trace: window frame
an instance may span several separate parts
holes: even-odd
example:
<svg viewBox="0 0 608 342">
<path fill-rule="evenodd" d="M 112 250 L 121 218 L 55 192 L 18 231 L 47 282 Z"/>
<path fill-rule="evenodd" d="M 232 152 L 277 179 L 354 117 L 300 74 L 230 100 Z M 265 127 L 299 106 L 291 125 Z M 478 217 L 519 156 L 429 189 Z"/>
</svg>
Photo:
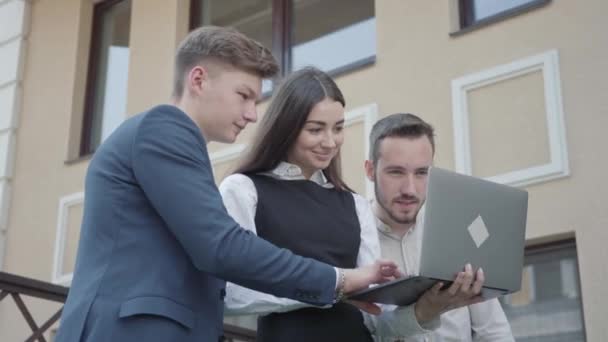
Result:
<svg viewBox="0 0 608 342">
<path fill-rule="evenodd" d="M 474 10 L 474 0 L 458 0 L 458 31 L 450 33 L 451 36 L 457 36 L 489 25 L 498 22 L 517 16 L 547 5 L 552 1 L 550 0 L 533 0 L 529 2 L 503 11 L 487 17 L 477 20 L 475 19 Z"/>
<path fill-rule="evenodd" d="M 83 117 L 79 151 L 77 161 L 93 154 L 97 147 L 93 147 L 91 141 L 94 117 L 95 94 L 99 91 L 96 81 L 99 77 L 99 72 L 100 52 L 102 40 L 100 36 L 103 16 L 106 11 L 116 5 L 127 0 L 103 0 L 95 3 L 93 9 L 92 25 L 87 72 L 86 80 L 85 97 L 83 112 Z"/>
<path fill-rule="evenodd" d="M 585 324 L 585 312 L 583 308 L 583 303 L 582 299 L 584 295 L 582 289 L 580 275 L 580 268 L 578 264 L 578 258 L 579 260 L 576 238 L 572 236 L 564 236 L 554 240 L 535 243 L 531 241 L 525 248 L 523 266 L 534 265 L 547 260 L 551 260 L 556 256 L 574 256 L 577 263 L 577 285 L 580 292 L 579 293 L 581 320 L 581 330 L 585 339 L 586 339 L 587 332 Z M 501 299 L 501 307 L 503 300 L 505 299 Z"/>
<path fill-rule="evenodd" d="M 291 52 L 292 42 L 292 33 L 295 14 L 293 12 L 293 0 L 272 0 L 272 45 L 271 50 L 279 65 L 278 79 L 284 77 L 294 70 L 291 70 L 292 64 Z M 326 72 L 332 77 L 336 77 L 365 67 L 374 64 L 376 60 L 376 52 L 373 56 L 349 63 Z M 202 1 L 208 0 L 191 0 L 190 5 L 190 19 L 189 26 L 190 30 L 197 28 L 202 21 L 201 15 L 202 9 Z"/>
</svg>

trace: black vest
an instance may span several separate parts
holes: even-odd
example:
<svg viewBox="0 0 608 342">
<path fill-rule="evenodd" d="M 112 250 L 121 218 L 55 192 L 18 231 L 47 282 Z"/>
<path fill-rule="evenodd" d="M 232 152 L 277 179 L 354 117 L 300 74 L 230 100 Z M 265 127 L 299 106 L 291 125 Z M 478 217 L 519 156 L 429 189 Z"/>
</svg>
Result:
<svg viewBox="0 0 608 342">
<path fill-rule="evenodd" d="M 352 194 L 345 191 L 324 188 L 313 182 L 306 180 L 282 180 L 260 175 L 249 175 L 255 185 L 258 196 L 255 223 L 258 235 L 280 247 L 286 248 L 299 255 L 316 259 L 341 268 L 355 268 L 360 244 L 360 227 Z M 257 342 L 299 342 L 372 341 L 370 334 L 363 322 L 362 314 L 357 308 L 345 303 L 340 303 L 329 309 L 306 308 L 284 313 L 274 313 L 258 318 Z"/>
</svg>

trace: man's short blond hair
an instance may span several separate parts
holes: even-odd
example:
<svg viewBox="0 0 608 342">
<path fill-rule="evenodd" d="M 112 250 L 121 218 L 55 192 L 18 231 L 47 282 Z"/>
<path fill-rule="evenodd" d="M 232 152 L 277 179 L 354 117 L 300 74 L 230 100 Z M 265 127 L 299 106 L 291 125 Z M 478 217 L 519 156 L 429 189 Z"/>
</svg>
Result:
<svg viewBox="0 0 608 342">
<path fill-rule="evenodd" d="M 261 44 L 232 28 L 205 26 L 194 30 L 188 34 L 178 47 L 175 59 L 175 73 L 173 89 L 173 96 L 178 98 L 182 96 L 184 91 L 184 81 L 187 74 L 193 67 L 207 60 L 213 60 L 225 63 L 239 69 L 254 73 L 262 78 L 271 78 L 275 76 L 279 69 L 276 61 L 269 50 Z"/>
</svg>

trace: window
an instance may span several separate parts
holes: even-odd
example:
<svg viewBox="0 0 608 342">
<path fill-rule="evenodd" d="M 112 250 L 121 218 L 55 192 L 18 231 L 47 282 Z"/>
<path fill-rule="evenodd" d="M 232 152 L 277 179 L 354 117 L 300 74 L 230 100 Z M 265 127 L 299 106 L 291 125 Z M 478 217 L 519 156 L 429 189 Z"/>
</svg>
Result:
<svg viewBox="0 0 608 342">
<path fill-rule="evenodd" d="M 231 0 L 193 0 L 191 10 L 191 28 L 204 25 L 231 26 L 271 48 L 275 57 L 279 61 L 282 75 L 309 65 L 314 65 L 334 76 L 375 61 L 376 43 L 375 13 L 373 0 L 251 0 L 247 1 Z"/>
<path fill-rule="evenodd" d="M 460 22 L 460 28 L 463 29 L 475 26 L 479 26 L 507 18 L 527 11 L 536 8 L 546 5 L 551 0 L 459 0 Z"/>
<path fill-rule="evenodd" d="M 290 48 L 292 70 L 297 70 L 308 65 L 314 65 L 325 71 L 334 73 L 342 68 L 374 61 L 376 49 L 376 37 L 374 7 L 374 2 L 366 0 L 327 0 L 325 1 L 296 1 L 293 13 L 292 38 Z"/>
<path fill-rule="evenodd" d="M 129 54 L 129 39 L 131 8 L 131 0 L 108 0 L 95 4 L 93 18 L 93 24 L 87 81 L 87 85 L 80 150 L 80 156 L 91 154 L 101 143 L 125 118 Z"/>
<path fill-rule="evenodd" d="M 581 301 L 576 248 L 574 240 L 527 249 L 523 274 L 521 291 L 501 298 L 501 303 L 509 321 L 516 340 L 541 342 L 548 341 L 567 341 L 572 342 L 585 341 Z"/>
<path fill-rule="evenodd" d="M 250 37 L 256 40 L 268 48 L 272 48 L 273 30 L 273 4 L 274 0 L 250 0 L 246 1 L 234 0 L 191 0 L 190 17 L 190 27 L 193 28 L 206 25 L 210 25 L 226 27 L 233 27 Z M 271 81 L 265 79 L 262 90 L 265 94 L 270 91 L 272 87 Z"/>
</svg>

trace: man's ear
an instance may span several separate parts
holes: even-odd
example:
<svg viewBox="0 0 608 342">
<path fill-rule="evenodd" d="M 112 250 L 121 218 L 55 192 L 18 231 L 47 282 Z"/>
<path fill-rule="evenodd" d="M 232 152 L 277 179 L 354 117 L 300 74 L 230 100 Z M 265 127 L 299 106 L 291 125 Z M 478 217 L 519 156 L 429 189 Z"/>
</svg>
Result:
<svg viewBox="0 0 608 342">
<path fill-rule="evenodd" d="M 375 173 L 374 175 L 375 170 L 373 162 L 370 160 L 365 160 L 364 166 L 365 168 L 365 172 L 368 179 L 372 182 L 376 181 L 375 180 Z"/>
<path fill-rule="evenodd" d="M 209 74 L 208 70 L 204 67 L 200 65 L 196 65 L 190 70 L 187 76 L 186 82 L 186 86 L 191 93 L 196 94 L 200 94 L 203 90 L 206 85 L 206 82 L 209 78 Z"/>
</svg>

